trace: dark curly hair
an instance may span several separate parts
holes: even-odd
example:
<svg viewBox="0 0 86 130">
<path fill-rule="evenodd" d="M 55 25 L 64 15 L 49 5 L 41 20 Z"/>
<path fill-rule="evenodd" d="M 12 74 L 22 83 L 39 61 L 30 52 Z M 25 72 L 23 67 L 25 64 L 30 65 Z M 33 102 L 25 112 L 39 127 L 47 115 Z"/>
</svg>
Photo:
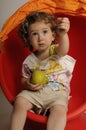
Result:
<svg viewBox="0 0 86 130">
<path fill-rule="evenodd" d="M 24 42 L 24 46 L 27 47 L 29 47 L 30 50 L 33 51 L 33 47 L 30 45 L 29 38 L 29 31 L 28 31 L 31 24 L 34 24 L 32 23 L 43 21 L 47 24 L 49 23 L 51 25 L 51 29 L 53 33 L 54 31 L 56 34 L 57 26 L 55 17 L 51 14 L 44 12 L 34 11 L 36 12 L 33 12 L 29 15 L 28 15 L 23 23 L 22 22 L 19 29 L 19 33 L 21 37 Z"/>
</svg>

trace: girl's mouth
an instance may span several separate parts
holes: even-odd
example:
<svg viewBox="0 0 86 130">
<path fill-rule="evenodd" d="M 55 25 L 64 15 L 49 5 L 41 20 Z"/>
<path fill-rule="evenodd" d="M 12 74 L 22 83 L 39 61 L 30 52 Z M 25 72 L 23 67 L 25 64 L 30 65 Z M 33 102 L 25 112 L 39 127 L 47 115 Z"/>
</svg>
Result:
<svg viewBox="0 0 86 130">
<path fill-rule="evenodd" d="M 45 44 L 43 43 L 39 43 L 39 46 L 45 46 Z"/>
</svg>

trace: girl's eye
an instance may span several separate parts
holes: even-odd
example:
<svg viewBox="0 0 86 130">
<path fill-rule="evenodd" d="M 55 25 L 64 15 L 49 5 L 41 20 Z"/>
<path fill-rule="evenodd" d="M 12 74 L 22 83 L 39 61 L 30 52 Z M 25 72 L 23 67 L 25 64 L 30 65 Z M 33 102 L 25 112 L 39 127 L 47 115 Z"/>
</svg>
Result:
<svg viewBox="0 0 86 130">
<path fill-rule="evenodd" d="M 44 34 L 48 33 L 48 30 L 44 30 L 43 32 Z"/>
<path fill-rule="evenodd" d="M 33 35 L 31 36 L 35 36 L 39 34 L 35 32 L 31 34 Z"/>
</svg>

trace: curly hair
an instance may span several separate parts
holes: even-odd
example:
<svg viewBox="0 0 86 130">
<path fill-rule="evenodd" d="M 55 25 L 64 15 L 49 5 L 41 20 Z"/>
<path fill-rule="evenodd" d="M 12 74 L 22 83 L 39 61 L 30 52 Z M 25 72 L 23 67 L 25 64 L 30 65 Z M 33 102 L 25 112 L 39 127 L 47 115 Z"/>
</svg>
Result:
<svg viewBox="0 0 86 130">
<path fill-rule="evenodd" d="M 48 13 L 36 11 L 34 12 L 33 12 L 29 15 L 28 15 L 23 23 L 22 22 L 19 29 L 19 33 L 24 43 L 25 48 L 26 47 L 29 47 L 30 50 L 33 51 L 33 47 L 30 45 L 29 38 L 29 31 L 28 31 L 31 24 L 34 24 L 32 23 L 43 21 L 47 24 L 49 23 L 51 28 L 52 32 L 56 32 L 54 33 L 58 32 L 55 30 L 57 30 L 57 26 L 55 17 L 52 15 Z"/>
</svg>

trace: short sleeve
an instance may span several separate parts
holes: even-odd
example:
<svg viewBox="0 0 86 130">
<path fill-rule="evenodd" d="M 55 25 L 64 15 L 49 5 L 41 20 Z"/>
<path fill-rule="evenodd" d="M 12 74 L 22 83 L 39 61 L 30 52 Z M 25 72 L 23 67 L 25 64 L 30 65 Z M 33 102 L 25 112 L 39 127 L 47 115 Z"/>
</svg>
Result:
<svg viewBox="0 0 86 130">
<path fill-rule="evenodd" d="M 73 71 L 75 66 L 76 60 L 72 57 L 68 55 L 67 54 L 64 58 L 64 63 L 67 68 L 71 74 Z"/>
<path fill-rule="evenodd" d="M 22 75 L 23 77 L 28 78 L 31 74 L 30 70 L 27 64 L 23 64 L 22 67 Z"/>
</svg>

